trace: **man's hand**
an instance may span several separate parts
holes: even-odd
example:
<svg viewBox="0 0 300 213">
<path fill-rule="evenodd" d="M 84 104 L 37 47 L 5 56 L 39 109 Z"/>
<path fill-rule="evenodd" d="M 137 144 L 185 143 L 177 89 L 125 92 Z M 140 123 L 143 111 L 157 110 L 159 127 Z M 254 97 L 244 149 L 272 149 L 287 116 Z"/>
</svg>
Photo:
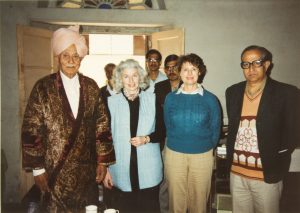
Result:
<svg viewBox="0 0 300 213">
<path fill-rule="evenodd" d="M 103 181 L 103 184 L 106 188 L 111 189 L 112 189 L 113 185 L 112 177 L 111 176 L 109 171 L 108 169 L 105 177 Z"/>
<path fill-rule="evenodd" d="M 48 176 L 46 172 L 37 176 L 34 176 L 34 179 L 35 183 L 39 188 L 42 192 L 49 192 L 50 190 L 48 184 Z"/>
<path fill-rule="evenodd" d="M 97 165 L 96 176 L 96 181 L 99 185 L 101 183 L 106 175 L 107 171 L 107 167 L 104 165 L 99 164 Z"/>
</svg>

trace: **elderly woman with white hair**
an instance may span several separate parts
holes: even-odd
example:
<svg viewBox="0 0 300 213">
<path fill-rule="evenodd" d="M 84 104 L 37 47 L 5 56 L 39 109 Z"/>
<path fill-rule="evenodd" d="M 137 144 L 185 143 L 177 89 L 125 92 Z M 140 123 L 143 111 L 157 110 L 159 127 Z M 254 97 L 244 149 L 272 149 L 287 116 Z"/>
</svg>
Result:
<svg viewBox="0 0 300 213">
<path fill-rule="evenodd" d="M 159 139 L 155 131 L 155 118 L 156 114 L 155 101 L 155 94 L 143 91 L 149 84 L 149 79 L 146 71 L 132 58 L 122 62 L 115 68 L 113 77 L 115 89 L 119 93 L 108 98 L 108 102 L 111 118 L 111 127 L 116 156 L 116 164 L 109 166 L 106 176 L 103 182 L 105 187 L 111 189 L 111 193 L 107 195 L 111 201 L 111 206 L 120 210 L 120 212 L 159 212 L 159 201 L 158 199 L 159 185 L 162 179 L 162 161 L 161 159 Z"/>
<path fill-rule="evenodd" d="M 78 73 L 81 61 L 87 53 L 85 38 L 78 33 L 79 27 L 61 28 L 54 32 L 52 46 L 59 63 L 59 71 L 40 79 L 35 85 L 31 93 L 24 116 L 21 139 L 22 143 L 23 168 L 32 169 L 36 186 L 45 194 L 49 195 L 49 199 L 46 205 L 47 212 L 83 212 L 85 206 L 91 204 L 97 204 L 98 194 L 97 183 L 101 182 L 105 176 L 107 166 L 114 163 L 115 159 L 107 113 L 105 106 L 99 95 L 99 89 L 95 81 Z"/>
</svg>

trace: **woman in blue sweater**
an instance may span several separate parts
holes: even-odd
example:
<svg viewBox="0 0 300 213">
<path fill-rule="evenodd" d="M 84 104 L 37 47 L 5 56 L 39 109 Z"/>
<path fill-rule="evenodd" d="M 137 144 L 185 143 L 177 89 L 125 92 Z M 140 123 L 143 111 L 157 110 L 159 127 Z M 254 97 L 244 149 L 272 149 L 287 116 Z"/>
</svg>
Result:
<svg viewBox="0 0 300 213">
<path fill-rule="evenodd" d="M 167 95 L 164 107 L 164 117 L 167 133 L 167 144 L 165 166 L 166 179 L 169 187 L 169 200 L 170 212 L 175 213 L 180 213 L 188 211 L 190 213 L 206 213 L 206 204 L 210 193 L 211 179 L 213 167 L 213 148 L 218 144 L 221 122 L 220 106 L 215 95 L 204 89 L 201 84 L 206 73 L 206 67 L 202 59 L 197 54 L 190 54 L 179 57 L 178 67 L 183 85 L 177 90 Z"/>
</svg>

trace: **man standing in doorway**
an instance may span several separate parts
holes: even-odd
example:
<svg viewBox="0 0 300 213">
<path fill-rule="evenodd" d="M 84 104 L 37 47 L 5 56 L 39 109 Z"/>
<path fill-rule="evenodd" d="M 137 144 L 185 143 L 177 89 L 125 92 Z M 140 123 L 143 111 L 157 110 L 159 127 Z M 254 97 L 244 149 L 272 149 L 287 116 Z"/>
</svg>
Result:
<svg viewBox="0 0 300 213">
<path fill-rule="evenodd" d="M 177 68 L 177 64 L 178 56 L 174 54 L 167 56 L 164 62 L 164 70 L 168 79 L 155 84 L 155 88 L 154 92 L 156 95 L 156 105 L 157 113 L 156 120 L 157 118 L 156 127 L 156 132 L 161 135 L 162 141 L 160 142 L 160 146 L 162 151 L 163 160 L 164 158 L 164 151 L 166 132 L 163 117 L 163 107 L 165 99 L 167 94 L 178 89 L 180 85 L 180 77 Z M 167 184 L 164 178 L 160 186 L 159 198 L 160 202 L 160 207 L 161 213 L 169 213 L 168 197 L 168 193 Z"/>
<path fill-rule="evenodd" d="M 165 75 L 161 72 L 159 70 L 161 63 L 162 57 L 161 53 L 158 50 L 154 49 L 150 49 L 146 54 L 146 68 L 148 72 L 150 80 L 150 85 L 147 91 L 152 92 L 154 92 L 154 85 L 159 82 L 167 79 L 166 75 Z"/>
</svg>

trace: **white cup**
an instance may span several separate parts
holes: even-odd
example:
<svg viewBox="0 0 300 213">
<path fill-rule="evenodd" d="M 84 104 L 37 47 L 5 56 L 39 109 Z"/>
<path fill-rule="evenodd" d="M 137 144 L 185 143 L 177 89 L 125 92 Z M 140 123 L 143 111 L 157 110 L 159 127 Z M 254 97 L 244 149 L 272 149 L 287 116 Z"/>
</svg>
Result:
<svg viewBox="0 0 300 213">
<path fill-rule="evenodd" d="M 113 209 L 108 209 L 104 210 L 104 213 L 119 213 L 119 210 Z"/>
<path fill-rule="evenodd" d="M 90 206 L 86 206 L 85 209 L 86 209 L 86 213 L 96 213 L 99 211 L 97 209 L 99 208 L 95 205 L 88 205 Z"/>
</svg>

